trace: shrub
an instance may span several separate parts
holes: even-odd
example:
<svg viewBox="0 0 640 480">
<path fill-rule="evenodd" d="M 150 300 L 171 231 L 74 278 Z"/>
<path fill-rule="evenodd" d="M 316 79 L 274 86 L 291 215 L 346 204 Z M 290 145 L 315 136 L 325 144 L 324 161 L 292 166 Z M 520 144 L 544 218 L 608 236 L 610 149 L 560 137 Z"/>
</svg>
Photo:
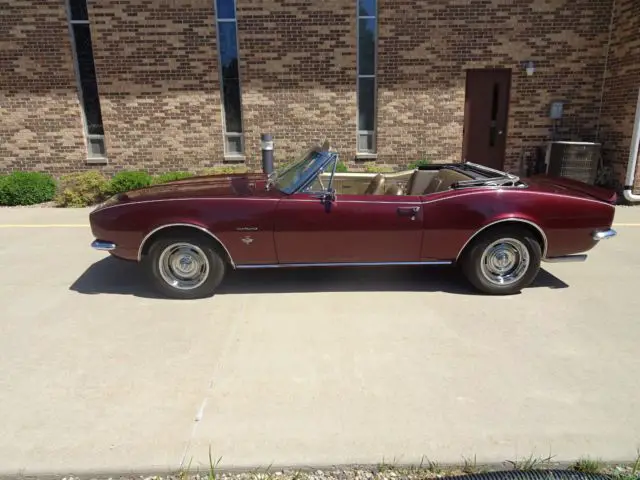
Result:
<svg viewBox="0 0 640 480">
<path fill-rule="evenodd" d="M 365 166 L 365 172 L 368 173 L 388 173 L 393 172 L 393 167 L 386 165 L 380 165 L 373 163 L 372 163 Z"/>
<path fill-rule="evenodd" d="M 8 178 L 8 175 L 0 175 L 0 205 L 4 205 L 5 204 L 4 195 L 3 197 L 4 191 L 4 185 Z"/>
<path fill-rule="evenodd" d="M 56 184 L 54 179 L 50 175 L 37 172 L 26 172 L 18 171 L 4 177 L 0 181 L 0 204 L 12 206 L 19 205 L 30 205 L 37 204 L 49 201 L 54 198 L 56 190 Z"/>
<path fill-rule="evenodd" d="M 111 194 L 123 193 L 132 190 L 149 186 L 152 182 L 152 178 L 151 175 L 143 171 L 122 171 L 114 175 L 111 181 L 109 190 Z"/>
<path fill-rule="evenodd" d="M 177 171 L 175 172 L 168 172 L 158 175 L 154 177 L 152 183 L 155 184 L 161 184 L 173 181 L 189 178 L 194 176 L 194 174 L 190 172 L 184 171 Z"/>
<path fill-rule="evenodd" d="M 345 162 L 339 161 L 336 166 L 336 170 L 335 168 L 336 173 L 344 173 L 348 172 L 348 168 L 346 164 L 344 163 Z"/>
<path fill-rule="evenodd" d="M 219 166 L 217 167 L 212 167 L 204 169 L 201 174 L 204 175 L 212 175 L 227 174 L 231 174 L 248 173 L 249 169 L 245 166 Z"/>
<path fill-rule="evenodd" d="M 429 159 L 423 159 L 415 162 L 411 163 L 407 166 L 407 169 L 418 169 L 419 167 L 428 165 L 431 163 Z"/>
<path fill-rule="evenodd" d="M 62 176 L 59 180 L 58 194 L 55 199 L 58 206 L 65 207 L 84 207 L 98 203 L 104 200 L 109 195 L 109 180 L 98 171 L 87 171 Z"/>
</svg>

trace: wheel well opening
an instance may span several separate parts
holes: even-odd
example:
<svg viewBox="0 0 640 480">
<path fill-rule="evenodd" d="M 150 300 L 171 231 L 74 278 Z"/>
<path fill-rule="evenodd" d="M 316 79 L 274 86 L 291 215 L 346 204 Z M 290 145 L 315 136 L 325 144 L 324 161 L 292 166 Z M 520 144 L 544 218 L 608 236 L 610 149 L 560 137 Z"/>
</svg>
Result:
<svg viewBox="0 0 640 480">
<path fill-rule="evenodd" d="M 144 240 L 140 250 L 140 260 L 149 253 L 149 251 L 154 242 L 160 238 L 170 235 L 184 235 L 195 236 L 211 242 L 215 247 L 218 252 L 227 263 L 233 265 L 231 258 L 226 249 L 217 238 L 203 230 L 195 226 L 179 226 L 170 226 L 157 230 Z"/>
<path fill-rule="evenodd" d="M 463 248 L 457 259 L 461 259 L 465 253 L 470 247 L 478 236 L 495 229 L 507 227 L 513 227 L 525 230 L 534 236 L 540 245 L 543 258 L 546 256 L 547 246 L 547 241 L 541 229 L 528 222 L 513 220 L 508 220 L 506 221 L 498 222 L 487 227 L 475 233 Z"/>
</svg>

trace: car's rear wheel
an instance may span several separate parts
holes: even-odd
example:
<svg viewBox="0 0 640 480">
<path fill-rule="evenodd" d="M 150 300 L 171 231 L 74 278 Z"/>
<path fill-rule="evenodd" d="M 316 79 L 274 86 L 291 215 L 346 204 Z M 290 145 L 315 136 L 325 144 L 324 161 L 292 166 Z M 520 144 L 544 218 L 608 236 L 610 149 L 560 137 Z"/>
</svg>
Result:
<svg viewBox="0 0 640 480">
<path fill-rule="evenodd" d="M 170 234 L 159 238 L 152 244 L 147 255 L 144 260 L 147 271 L 150 275 L 155 288 L 162 294 L 171 298 L 184 299 L 192 299 L 206 297 L 213 295 L 223 279 L 226 271 L 226 263 L 218 251 L 214 242 L 202 235 L 174 235 Z"/>
<path fill-rule="evenodd" d="M 462 262 L 462 269 L 466 277 L 475 288 L 484 293 L 495 295 L 507 295 L 517 293 L 531 284 L 539 272 L 542 253 L 541 246 L 536 236 L 527 229 L 509 226 L 505 227 L 493 228 L 482 233 L 472 241 L 463 255 Z"/>
</svg>

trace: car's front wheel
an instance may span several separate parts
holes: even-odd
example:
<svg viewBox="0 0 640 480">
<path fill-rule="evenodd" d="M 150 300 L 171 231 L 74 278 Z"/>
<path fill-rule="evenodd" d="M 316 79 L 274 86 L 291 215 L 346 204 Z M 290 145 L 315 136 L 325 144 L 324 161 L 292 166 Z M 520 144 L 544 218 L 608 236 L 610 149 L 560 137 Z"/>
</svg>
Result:
<svg viewBox="0 0 640 480">
<path fill-rule="evenodd" d="M 505 295 L 517 293 L 532 283 L 539 271 L 542 254 L 541 246 L 536 237 L 526 229 L 514 227 L 503 227 L 491 229 L 482 233 L 475 239 L 465 252 L 462 259 L 462 269 L 465 275 L 474 287 L 484 293 L 496 295 Z"/>
<path fill-rule="evenodd" d="M 156 240 L 151 246 L 145 260 L 146 268 L 156 289 L 165 296 L 180 299 L 192 299 L 206 297 L 213 295 L 224 277 L 226 269 L 226 263 L 211 240 L 201 235 L 182 235 L 166 235 Z"/>
</svg>

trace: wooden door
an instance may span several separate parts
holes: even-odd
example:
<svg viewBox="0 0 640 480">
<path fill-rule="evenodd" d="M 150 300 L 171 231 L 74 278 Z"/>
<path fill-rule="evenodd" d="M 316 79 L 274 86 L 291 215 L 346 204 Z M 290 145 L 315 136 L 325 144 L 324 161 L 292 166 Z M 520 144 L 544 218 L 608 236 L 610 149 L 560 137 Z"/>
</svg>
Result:
<svg viewBox="0 0 640 480">
<path fill-rule="evenodd" d="M 511 69 L 479 69 L 481 70 L 467 70 L 466 85 L 465 112 L 463 138 L 463 160 L 480 164 L 500 170 L 504 167 L 506 144 L 506 136 L 511 80 Z"/>
</svg>

